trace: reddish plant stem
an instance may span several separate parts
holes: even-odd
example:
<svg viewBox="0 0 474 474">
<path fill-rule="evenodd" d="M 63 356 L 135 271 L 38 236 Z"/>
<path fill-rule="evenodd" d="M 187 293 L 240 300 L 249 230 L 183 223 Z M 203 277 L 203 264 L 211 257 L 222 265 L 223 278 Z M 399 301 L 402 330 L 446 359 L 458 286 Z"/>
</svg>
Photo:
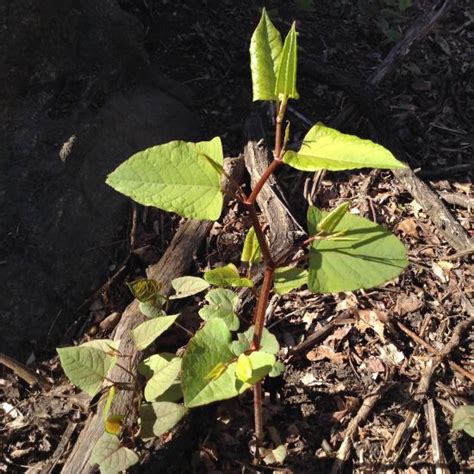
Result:
<svg viewBox="0 0 474 474">
<path fill-rule="evenodd" d="M 283 162 L 282 151 L 282 126 L 287 104 L 286 100 L 283 100 L 278 106 L 278 112 L 276 117 L 275 134 L 275 138 L 274 159 L 267 169 L 263 173 L 252 192 L 245 202 L 246 205 L 254 204 L 259 193 L 268 179 L 279 167 Z"/>
<path fill-rule="evenodd" d="M 262 446 L 264 434 L 263 429 L 263 425 L 262 406 L 263 402 L 262 391 L 262 385 L 260 381 L 254 385 L 253 391 L 254 393 L 254 418 L 255 426 L 256 448 L 255 456 L 258 460 L 260 458 L 260 454 L 259 449 Z"/>
<path fill-rule="evenodd" d="M 265 322 L 265 315 L 271 289 L 272 288 L 275 263 L 272 256 L 256 211 L 255 203 L 258 195 L 268 179 L 278 168 L 283 163 L 282 158 L 282 125 L 287 103 L 285 98 L 278 106 L 275 130 L 275 140 L 274 159 L 262 175 L 250 195 L 244 202 L 248 210 L 260 247 L 265 264 L 264 278 L 254 314 L 254 333 L 251 350 L 259 350 Z M 254 406 L 256 449 L 256 458 L 259 459 L 260 454 L 259 449 L 262 445 L 264 436 L 263 426 L 262 399 L 262 386 L 260 381 L 254 387 Z"/>
<path fill-rule="evenodd" d="M 265 321 L 265 315 L 269 297 L 272 286 L 273 280 L 274 268 L 267 266 L 264 273 L 264 277 L 255 312 L 254 319 L 254 333 L 252 347 L 253 350 L 259 350 Z"/>
<path fill-rule="evenodd" d="M 268 179 L 278 168 L 283 162 L 280 158 L 275 158 L 262 175 L 249 196 L 245 202 L 245 204 L 249 205 L 254 204 L 259 193 Z"/>
<path fill-rule="evenodd" d="M 274 267 L 274 262 L 270 252 L 270 250 L 263 231 L 262 227 L 258 218 L 257 212 L 254 204 L 246 204 L 252 223 L 262 254 L 264 261 L 267 266 Z"/>
</svg>

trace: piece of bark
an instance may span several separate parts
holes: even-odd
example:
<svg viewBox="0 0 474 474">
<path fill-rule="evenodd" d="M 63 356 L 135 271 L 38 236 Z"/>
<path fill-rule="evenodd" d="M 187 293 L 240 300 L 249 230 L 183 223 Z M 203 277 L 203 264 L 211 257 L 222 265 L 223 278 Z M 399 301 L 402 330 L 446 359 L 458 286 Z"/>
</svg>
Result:
<svg viewBox="0 0 474 474">
<path fill-rule="evenodd" d="M 450 204 L 467 209 L 474 209 L 474 198 L 461 194 L 457 193 L 441 192 L 439 194 L 443 200 Z"/>
<path fill-rule="evenodd" d="M 291 248 L 297 240 L 303 236 L 305 232 L 288 209 L 288 205 L 278 184 L 276 177 L 272 174 L 257 196 L 257 203 L 270 228 L 270 249 L 274 258 Z M 245 165 L 250 176 L 253 188 L 273 158 L 269 148 L 264 144 L 266 135 L 260 118 L 257 113 L 253 113 L 246 123 L 247 146 L 246 144 L 244 154 Z"/>
<path fill-rule="evenodd" d="M 150 267 L 147 271 L 148 278 L 161 281 L 161 293 L 165 296 L 169 295 L 172 289 L 171 282 L 174 278 L 184 275 L 192 266 L 194 253 L 207 236 L 213 224 L 209 221 L 201 221 L 187 220 L 180 226 L 171 243 L 158 263 Z M 99 404 L 96 412 L 90 414 L 76 442 L 63 467 L 62 472 L 68 474 L 91 473 L 96 470 L 89 463 L 92 450 L 97 441 L 104 432 L 104 424 L 102 414 L 102 404 Z M 136 373 L 137 367 L 143 356 L 142 352 L 137 350 L 131 337 L 131 330 L 146 320 L 145 316 L 140 312 L 138 300 L 134 300 L 125 310 L 114 332 L 114 340 L 120 340 L 120 353 L 128 355 L 128 368 L 131 373 Z M 127 414 L 127 423 L 133 424 L 136 419 L 136 412 L 132 408 L 134 404 L 134 392 L 130 390 L 119 390 L 114 400 L 113 405 L 114 413 Z M 243 159 L 226 159 L 225 168 L 231 175 L 233 179 L 238 180 L 242 172 Z M 123 383 L 134 383 L 132 376 L 116 365 L 109 375 L 110 380 Z M 223 186 L 228 190 L 232 185 L 227 182 Z"/>
<path fill-rule="evenodd" d="M 418 178 L 414 172 L 409 168 L 404 169 L 399 169 L 391 170 L 400 183 L 413 197 L 420 205 L 436 227 L 441 236 L 457 251 L 465 251 L 474 247 L 474 241 L 471 239 L 466 231 L 452 215 L 434 191 L 424 182 Z"/>
<path fill-rule="evenodd" d="M 265 221 L 270 227 L 270 250 L 273 258 L 277 260 L 283 256 L 305 233 L 288 208 L 275 176 L 272 175 L 257 196 L 257 203 Z M 245 127 L 247 142 L 244 151 L 245 166 L 250 177 L 252 187 L 259 180 L 262 173 L 270 164 L 273 157 L 266 143 L 266 134 L 260 116 L 256 110 L 246 122 Z M 239 290 L 239 303 L 235 311 L 242 314 L 246 306 L 253 300 L 254 294 L 249 288 Z M 263 265 L 259 265 L 252 276 L 254 281 L 257 285 L 263 278 Z"/>
</svg>

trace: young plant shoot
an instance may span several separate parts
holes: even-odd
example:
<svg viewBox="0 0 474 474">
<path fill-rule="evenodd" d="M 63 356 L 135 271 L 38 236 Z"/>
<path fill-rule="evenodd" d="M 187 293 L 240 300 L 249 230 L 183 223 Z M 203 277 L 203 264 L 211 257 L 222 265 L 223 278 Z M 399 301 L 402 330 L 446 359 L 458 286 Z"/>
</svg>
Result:
<svg viewBox="0 0 474 474">
<path fill-rule="evenodd" d="M 405 247 L 392 233 L 372 221 L 350 214 L 348 201 L 330 212 L 310 206 L 307 212 L 307 238 L 286 251 L 284 259 L 276 259 L 258 217 L 256 200 L 267 179 L 282 165 L 305 171 L 329 170 L 334 171 L 368 168 L 392 169 L 405 167 L 390 151 L 372 141 L 345 134 L 318 123 L 309 130 L 298 150 L 287 150 L 289 127 L 283 132 L 286 108 L 289 100 L 297 100 L 297 31 L 294 23 L 283 41 L 279 32 L 264 9 L 250 42 L 250 63 L 254 101 L 273 101 L 276 105 L 274 159 L 247 196 L 240 188 L 238 198 L 242 213 L 250 217 L 252 225 L 247 231 L 241 259 L 248 266 L 264 265 L 263 282 L 259 285 L 232 263 L 206 271 L 202 277 L 182 277 L 171 282 L 176 293 L 167 299 L 161 295 L 159 282 L 139 280 L 129 284 L 130 290 L 140 302 L 140 309 L 149 319 L 131 331 L 138 350 L 146 349 L 179 318 L 179 314 L 167 315 L 165 310 L 171 301 L 204 292 L 205 303 L 198 313 L 204 323 L 189 341 L 182 357 L 171 354 L 153 354 L 139 365 L 139 375 L 146 381 L 142 390 L 138 384 L 132 389 L 140 391 L 140 434 L 144 439 L 162 435 L 171 429 L 192 408 L 237 396 L 252 388 L 254 395 L 255 436 L 258 449 L 264 443 L 264 430 L 262 412 L 262 379 L 282 374 L 283 366 L 278 360 L 279 345 L 277 339 L 264 327 L 265 315 L 271 293 L 284 294 L 305 285 L 314 293 L 351 291 L 375 287 L 397 277 L 408 264 Z M 223 210 L 224 194 L 221 185 L 223 170 L 223 152 L 220 137 L 197 143 L 174 141 L 136 153 L 108 176 L 107 184 L 141 204 L 155 207 L 192 219 L 218 220 Z M 120 387 L 107 377 L 115 364 L 127 365 L 125 354 L 119 353 L 119 344 L 111 340 L 97 340 L 80 346 L 58 349 L 62 365 L 71 382 L 92 396 L 105 390 L 104 433 L 94 449 L 91 462 L 98 464 L 103 472 L 118 472 L 138 462 L 138 456 L 120 443 L 125 413 L 114 413 L 113 400 Z M 251 326 L 242 328 L 236 313 L 239 298 L 235 290 L 240 288 L 252 288 L 258 295 Z M 303 248 L 308 253 L 307 265 L 293 266 L 295 253 Z"/>
</svg>

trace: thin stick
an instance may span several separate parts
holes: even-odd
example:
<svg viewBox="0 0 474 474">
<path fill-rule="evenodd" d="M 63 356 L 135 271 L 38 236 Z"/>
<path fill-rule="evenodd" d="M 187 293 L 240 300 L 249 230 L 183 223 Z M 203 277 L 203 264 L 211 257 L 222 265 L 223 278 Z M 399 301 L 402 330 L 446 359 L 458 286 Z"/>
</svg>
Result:
<svg viewBox="0 0 474 474">
<path fill-rule="evenodd" d="M 434 355 L 439 359 L 437 363 L 441 362 L 459 343 L 460 332 L 473 325 L 474 323 L 474 317 L 471 317 L 459 324 L 449 343 L 445 347 L 442 352 L 439 352 L 428 343 L 422 339 L 415 333 L 400 322 L 397 322 L 398 327 L 406 334 L 412 338 L 416 342 Z M 468 371 L 454 362 L 449 360 L 448 363 L 452 370 L 474 382 L 474 374 Z"/>
<path fill-rule="evenodd" d="M 358 428 L 367 418 L 373 409 L 375 405 L 380 399 L 385 392 L 392 384 L 384 382 L 375 392 L 365 398 L 362 405 L 354 418 L 350 422 L 344 434 L 344 439 L 339 448 L 336 454 L 336 457 L 331 472 L 332 474 L 336 474 L 342 471 L 344 464 L 349 457 L 354 439 L 357 435 Z"/>
<path fill-rule="evenodd" d="M 441 448 L 436 420 L 435 412 L 434 408 L 433 399 L 429 399 L 425 405 L 425 415 L 427 422 L 428 428 L 430 433 L 432 452 L 433 459 L 433 463 L 435 466 L 435 474 L 449 474 L 449 470 L 447 467 L 446 460 L 442 451 Z"/>
</svg>

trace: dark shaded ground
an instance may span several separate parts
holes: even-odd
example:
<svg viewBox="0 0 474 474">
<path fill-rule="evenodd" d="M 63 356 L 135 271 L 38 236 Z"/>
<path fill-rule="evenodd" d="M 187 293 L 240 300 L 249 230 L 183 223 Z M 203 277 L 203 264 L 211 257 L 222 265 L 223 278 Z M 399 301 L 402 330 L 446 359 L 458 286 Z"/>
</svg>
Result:
<svg viewBox="0 0 474 474">
<path fill-rule="evenodd" d="M 348 473 L 365 465 L 368 472 L 382 472 L 394 466 L 395 455 L 387 449 L 397 428 L 413 408 L 419 382 L 431 357 L 418 343 L 387 321 L 395 317 L 438 350 L 449 340 L 455 327 L 471 310 L 473 261 L 466 257 L 450 261 L 451 248 L 439 238 L 427 215 L 387 172 L 371 174 L 367 172 L 327 174 L 316 197 L 302 189 L 311 189 L 313 176 L 286 170 L 278 176 L 296 215 L 302 222 L 308 200 L 326 208 L 350 198 L 356 211 L 394 230 L 410 249 L 411 267 L 396 281 L 374 291 L 322 296 L 302 290 L 273 300 L 275 306 L 269 322 L 282 344 L 281 359 L 286 359 L 289 349 L 336 316 L 343 322 L 314 349 L 290 360 L 283 381 L 267 388 L 266 412 L 269 437 L 274 445 L 284 442 L 289 452 L 283 468 L 296 473 L 329 471 L 348 424 L 368 395 L 382 387 L 386 389 L 366 422 L 361 425 L 346 469 Z M 251 88 L 248 61 L 248 41 L 259 16 L 260 2 L 177 2 L 121 0 L 121 7 L 140 21 L 145 31 L 143 42 L 151 63 L 195 92 L 194 112 L 200 119 L 195 131 L 207 137 L 221 135 L 227 154 L 238 155 L 244 144 L 243 124 L 251 109 Z M 395 118 L 393 132 L 401 139 L 412 167 L 428 173 L 441 172 L 431 183 L 433 188 L 467 197 L 472 193 L 470 172 L 453 173 L 453 167 L 471 163 L 474 113 L 473 44 L 474 28 L 468 2 L 460 1 L 427 38 L 418 44 L 394 74 L 378 88 L 378 97 Z M 416 0 L 406 12 L 390 6 L 385 13 L 342 0 L 334 2 L 315 2 L 309 11 L 302 8 L 303 2 L 272 2 L 265 4 L 283 32 L 287 30 L 292 20 L 297 19 L 302 49 L 301 59 L 312 57 L 363 83 L 410 24 L 430 3 Z M 77 424 L 84 416 L 68 384 L 58 385 L 51 397 L 52 403 L 38 404 L 39 392 L 30 392 L 6 370 L 2 379 L 3 396 L 24 415 L 10 419 L 1 432 L 5 445 L 5 470 L 12 472 L 49 458 L 69 420 Z M 253 431 L 250 394 L 195 414 L 190 429 L 193 441 L 182 461 L 167 472 L 250 472 L 251 457 L 247 446 Z M 122 282 L 159 258 L 173 230 L 175 224 L 162 214 L 138 209 L 137 251 L 117 279 L 82 307 L 80 323 L 93 335 L 105 316 L 127 304 Z M 444 363 L 436 372 L 427 395 L 433 400 L 441 449 L 451 472 L 474 471 L 472 438 L 450 429 L 454 407 L 473 401 L 472 385 Z M 304 76 L 299 80 L 300 101 L 291 104 L 295 111 L 289 113 L 296 142 L 306 130 L 301 114 L 312 122 L 330 122 L 349 100 L 343 92 Z M 223 224 L 209 239 L 206 255 L 200 253 L 197 271 L 220 261 L 239 260 L 239 232 L 244 226 L 230 207 Z M 424 410 L 396 465 L 399 472 L 434 472 L 432 442 Z M 472 334 L 467 334 L 451 359 L 473 372 Z M 62 377 L 55 359 L 37 364 L 40 371 L 56 382 Z M 466 229 L 473 232 L 470 210 L 454 206 L 450 209 Z M 369 137 L 374 131 L 362 117 L 345 130 Z M 127 244 L 115 247 L 112 241 L 110 252 L 126 256 L 129 231 L 118 236 Z"/>
</svg>

